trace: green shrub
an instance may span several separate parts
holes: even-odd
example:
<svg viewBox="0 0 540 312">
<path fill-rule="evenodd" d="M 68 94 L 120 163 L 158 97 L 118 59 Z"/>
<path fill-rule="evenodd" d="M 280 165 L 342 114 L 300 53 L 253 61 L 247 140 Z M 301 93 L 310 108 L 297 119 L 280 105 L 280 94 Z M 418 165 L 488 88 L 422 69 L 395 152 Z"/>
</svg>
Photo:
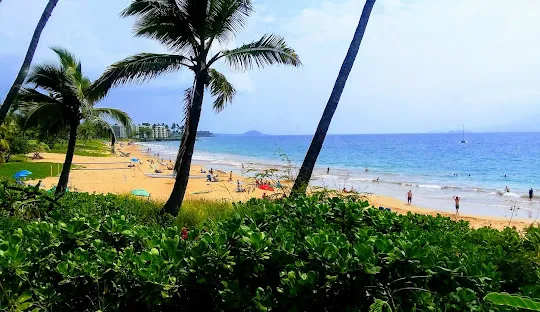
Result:
<svg viewBox="0 0 540 312">
<path fill-rule="evenodd" d="M 517 292 L 532 298 L 540 298 L 538 248 L 535 244 L 537 227 L 524 237 L 512 230 L 470 229 L 466 222 L 453 222 L 449 218 L 409 214 L 401 215 L 369 208 L 367 202 L 315 197 L 274 201 L 254 200 L 234 206 L 230 215 L 208 212 L 208 216 L 218 216 L 219 220 L 184 229 L 178 225 L 182 221 L 159 215 L 158 203 L 125 197 L 68 193 L 53 212 L 37 220 L 25 221 L 15 216 L 0 217 L 0 281 L 4 290 L 0 294 L 0 310 L 21 306 L 30 310 L 81 311 L 337 311 L 390 311 L 509 311 L 482 300 L 490 292 Z M 203 201 L 193 205 L 202 208 Z"/>
</svg>

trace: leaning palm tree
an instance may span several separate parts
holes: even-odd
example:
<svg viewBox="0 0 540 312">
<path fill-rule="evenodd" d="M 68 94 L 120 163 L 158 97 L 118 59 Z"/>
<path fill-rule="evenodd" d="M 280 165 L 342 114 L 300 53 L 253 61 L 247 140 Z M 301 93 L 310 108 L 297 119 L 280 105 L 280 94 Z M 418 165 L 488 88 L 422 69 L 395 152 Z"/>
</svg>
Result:
<svg viewBox="0 0 540 312">
<path fill-rule="evenodd" d="M 371 12 L 376 0 L 366 0 L 360 19 L 360 20 L 340 71 L 331 94 L 319 123 L 312 141 L 291 191 L 292 195 L 305 194 L 308 185 L 316 162 L 321 150 L 332 119 L 338 105 L 341 96 L 359 50 L 360 45 L 369 20 Z"/>
<path fill-rule="evenodd" d="M 165 45 L 173 54 L 144 53 L 133 56 L 111 65 L 96 83 L 95 92 L 104 96 L 112 87 L 123 84 L 144 82 L 163 74 L 186 69 L 191 70 L 194 75 L 193 85 L 185 91 L 185 128 L 175 166 L 176 179 L 171 195 L 164 208 L 165 212 L 177 215 L 183 200 L 188 180 L 197 130 L 200 118 L 205 88 L 209 89 L 210 94 L 215 98 L 213 109 L 219 113 L 233 99 L 236 91 L 232 84 L 228 82 L 225 76 L 212 67 L 221 59 L 234 69 L 247 70 L 255 66 L 262 67 L 275 64 L 300 66 L 301 62 L 293 49 L 287 46 L 283 38 L 273 35 L 265 35 L 260 39 L 231 50 L 222 50 L 214 53 L 216 43 L 223 44 L 228 42 L 245 24 L 247 17 L 254 11 L 250 0 L 135 0 L 122 13 L 123 17 L 134 16 L 138 18 L 135 27 L 135 35 L 154 39 Z"/>
<path fill-rule="evenodd" d="M 131 127 L 131 119 L 126 113 L 118 109 L 94 107 L 95 102 L 91 101 L 88 93 L 92 85 L 90 80 L 83 75 L 81 64 L 72 54 L 62 48 L 52 48 L 60 60 L 59 64 L 53 63 L 36 65 L 31 71 L 27 80 L 27 87 L 21 89 L 19 97 L 19 107 L 26 115 L 26 126 L 40 126 L 49 133 L 54 133 L 69 129 L 69 137 L 66 155 L 61 174 L 56 189 L 56 195 L 62 194 L 67 186 L 77 139 L 77 130 L 82 120 L 89 120 L 94 121 L 104 119 L 109 119 L 117 121 L 127 127 Z"/>
<path fill-rule="evenodd" d="M 6 117 L 12 106 L 19 91 L 20 86 L 23 84 L 39 42 L 41 34 L 58 1 L 59 0 L 49 0 L 46 6 L 36 27 L 24 60 L 17 76 L 4 101 L 0 108 L 0 125 L 3 124 Z"/>
</svg>

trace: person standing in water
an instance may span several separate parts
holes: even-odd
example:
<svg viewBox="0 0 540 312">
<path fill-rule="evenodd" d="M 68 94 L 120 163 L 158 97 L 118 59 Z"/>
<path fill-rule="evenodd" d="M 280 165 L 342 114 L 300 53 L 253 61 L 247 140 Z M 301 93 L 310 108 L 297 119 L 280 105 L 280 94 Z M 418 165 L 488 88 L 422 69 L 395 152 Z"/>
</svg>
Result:
<svg viewBox="0 0 540 312">
<path fill-rule="evenodd" d="M 532 201 L 533 196 L 534 192 L 532 187 L 529 191 L 529 201 Z"/>
<path fill-rule="evenodd" d="M 459 214 L 460 201 L 460 197 L 458 196 L 454 196 L 453 198 L 455 202 L 456 214 L 457 217 Z"/>
<path fill-rule="evenodd" d="M 410 189 L 407 194 L 407 204 L 410 205 L 411 205 L 412 201 L 412 192 Z"/>
</svg>

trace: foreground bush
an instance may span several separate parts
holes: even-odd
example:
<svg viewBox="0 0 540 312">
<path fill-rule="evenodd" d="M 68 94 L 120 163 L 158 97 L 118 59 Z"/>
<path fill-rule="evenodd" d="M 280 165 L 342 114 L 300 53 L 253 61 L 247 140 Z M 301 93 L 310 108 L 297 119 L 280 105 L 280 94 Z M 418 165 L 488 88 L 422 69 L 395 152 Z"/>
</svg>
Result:
<svg viewBox="0 0 540 312">
<path fill-rule="evenodd" d="M 63 207 L 38 220 L 30 221 L 7 215 L 0 220 L 0 280 L 3 290 L 0 294 L 1 309 L 11 310 L 94 311 L 340 311 L 348 310 L 377 311 L 509 311 L 507 307 L 493 306 L 481 299 L 488 293 L 505 291 L 540 298 L 538 251 L 540 231 L 532 228 L 524 238 L 510 228 L 502 232 L 491 229 L 470 230 L 465 222 L 456 223 L 447 218 L 411 214 L 402 216 L 369 208 L 367 203 L 314 197 L 276 202 L 254 200 L 236 206 L 229 218 L 186 230 L 156 212 L 145 214 L 140 207 L 129 207 L 133 200 L 114 196 L 84 196 L 85 202 L 76 202 L 77 194 L 63 200 Z"/>
</svg>

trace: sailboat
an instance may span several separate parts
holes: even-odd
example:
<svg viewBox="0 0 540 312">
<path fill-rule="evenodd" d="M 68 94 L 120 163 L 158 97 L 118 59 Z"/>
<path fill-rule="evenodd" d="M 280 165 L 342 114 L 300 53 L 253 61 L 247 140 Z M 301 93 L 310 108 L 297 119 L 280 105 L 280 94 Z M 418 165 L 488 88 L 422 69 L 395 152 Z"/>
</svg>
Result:
<svg viewBox="0 0 540 312">
<path fill-rule="evenodd" d="M 463 144 L 469 143 L 465 140 L 464 131 L 464 125 L 463 125 L 462 140 L 461 139 L 460 143 L 465 143 Z"/>
</svg>

